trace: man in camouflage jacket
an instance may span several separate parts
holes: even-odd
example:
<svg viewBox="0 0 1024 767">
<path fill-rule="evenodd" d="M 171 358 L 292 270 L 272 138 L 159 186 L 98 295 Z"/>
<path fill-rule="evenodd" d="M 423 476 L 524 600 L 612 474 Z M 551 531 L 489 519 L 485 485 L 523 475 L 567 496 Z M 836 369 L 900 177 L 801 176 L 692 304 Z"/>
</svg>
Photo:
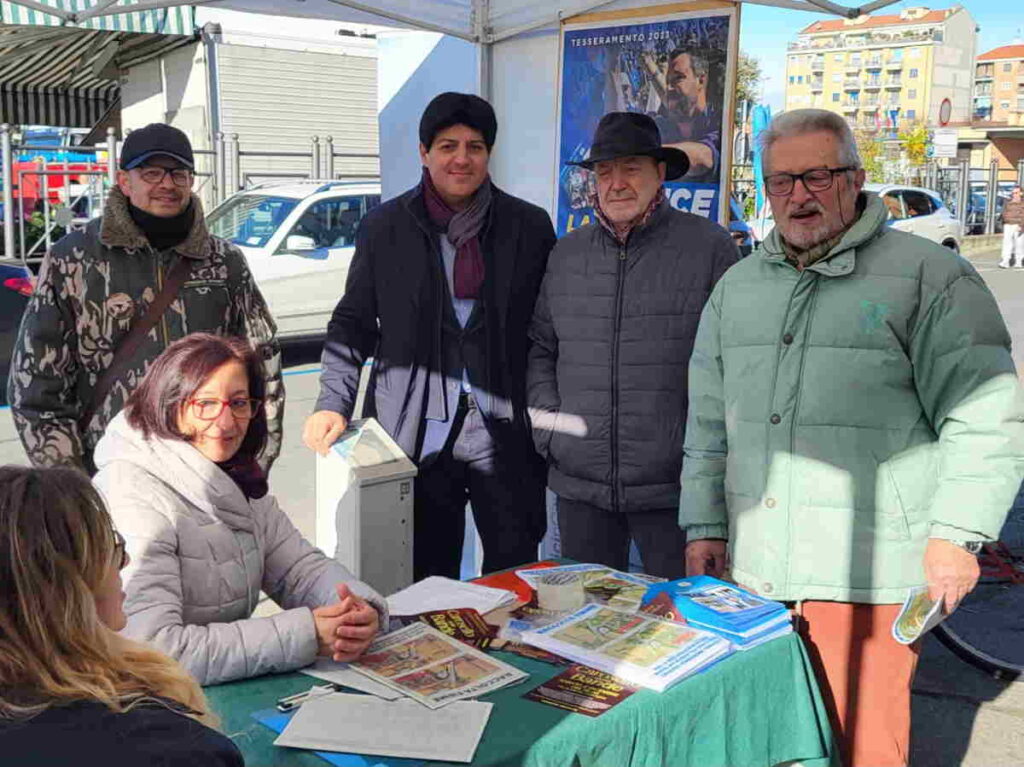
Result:
<svg viewBox="0 0 1024 767">
<path fill-rule="evenodd" d="M 92 452 L 104 431 L 142 379 L 150 364 L 173 342 L 196 331 L 244 337 L 261 353 L 265 368 L 269 439 L 260 462 L 266 470 L 280 451 L 284 399 L 276 326 L 239 249 L 208 232 L 199 198 L 192 193 L 192 150 L 184 133 L 157 123 L 131 133 L 123 147 L 117 187 L 111 189 L 102 217 L 57 242 L 43 260 L 34 294 L 26 309 L 13 355 L 8 387 L 14 421 L 31 463 L 38 466 L 75 465 L 93 473 Z M 169 269 L 180 255 L 192 261 L 190 276 L 87 423 L 82 422 L 100 377 L 112 361 L 116 348 L 160 292 Z"/>
</svg>

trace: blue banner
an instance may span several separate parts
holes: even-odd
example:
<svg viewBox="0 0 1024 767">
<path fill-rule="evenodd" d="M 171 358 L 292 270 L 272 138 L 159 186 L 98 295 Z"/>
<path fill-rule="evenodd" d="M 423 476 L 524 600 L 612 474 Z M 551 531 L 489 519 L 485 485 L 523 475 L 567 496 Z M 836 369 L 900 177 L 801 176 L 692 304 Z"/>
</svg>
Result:
<svg viewBox="0 0 1024 767">
<path fill-rule="evenodd" d="M 691 159 L 691 169 L 683 179 L 666 183 L 666 191 L 673 207 L 718 221 L 723 182 L 722 135 L 732 136 L 730 116 L 725 112 L 731 11 L 718 11 L 704 16 L 694 15 L 662 21 L 564 29 L 563 45 L 557 213 L 556 227 L 559 237 L 594 220 L 591 202 L 597 191 L 589 171 L 566 164 L 587 158 L 593 134 L 603 114 L 615 111 L 641 112 L 652 116 L 660 129 L 663 145 L 683 149 Z"/>
</svg>

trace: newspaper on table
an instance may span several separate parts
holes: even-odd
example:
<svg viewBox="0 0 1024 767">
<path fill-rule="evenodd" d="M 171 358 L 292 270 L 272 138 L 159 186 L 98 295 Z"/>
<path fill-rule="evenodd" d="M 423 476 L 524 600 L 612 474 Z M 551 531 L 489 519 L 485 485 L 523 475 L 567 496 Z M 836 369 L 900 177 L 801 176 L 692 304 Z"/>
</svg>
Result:
<svg viewBox="0 0 1024 767">
<path fill-rule="evenodd" d="M 640 613 L 631 613 L 596 604 L 590 604 L 556 622 L 537 630 L 524 632 L 522 641 L 614 675 L 630 683 L 660 691 L 667 689 L 684 678 L 707 667 L 733 652 L 729 641 L 714 634 Z"/>
<path fill-rule="evenodd" d="M 515 571 L 517 575 L 535 589 L 540 580 L 557 573 L 576 573 L 582 578 L 587 601 L 591 603 L 606 604 L 610 606 L 626 610 L 634 610 L 638 608 L 648 587 L 652 584 L 663 582 L 667 579 L 638 573 L 626 573 L 598 564 L 575 564 L 537 570 L 524 569 Z"/>
<path fill-rule="evenodd" d="M 500 607 L 511 605 L 516 601 L 516 595 L 510 591 L 455 580 L 439 576 L 430 576 L 386 598 L 391 616 L 412 616 L 431 611 L 464 608 L 472 608 L 483 614 Z"/>
<path fill-rule="evenodd" d="M 401 697 L 401 693 L 366 676 L 353 670 L 348 663 L 336 662 L 328 658 L 319 657 L 315 660 L 313 664 L 298 670 L 303 674 L 366 693 L 388 700 L 394 700 Z"/>
<path fill-rule="evenodd" d="M 527 674 L 453 638 L 424 623 L 414 623 L 379 638 L 370 645 L 359 660 L 350 664 L 351 668 L 406 695 L 433 710 L 458 700 L 476 697 L 527 679 Z"/>
<path fill-rule="evenodd" d="M 897 642 L 909 645 L 943 621 L 946 615 L 942 608 L 943 599 L 934 600 L 930 599 L 928 586 L 910 588 L 903 606 L 892 626 L 892 635 Z"/>
<path fill-rule="evenodd" d="M 278 746 L 357 754 L 468 763 L 472 761 L 493 707 L 491 703 L 475 701 L 461 701 L 442 710 L 429 710 L 406 698 L 393 701 L 386 701 L 367 695 L 335 693 L 303 704 L 274 743 Z M 377 759 L 364 759 L 359 764 L 381 764 Z"/>
</svg>

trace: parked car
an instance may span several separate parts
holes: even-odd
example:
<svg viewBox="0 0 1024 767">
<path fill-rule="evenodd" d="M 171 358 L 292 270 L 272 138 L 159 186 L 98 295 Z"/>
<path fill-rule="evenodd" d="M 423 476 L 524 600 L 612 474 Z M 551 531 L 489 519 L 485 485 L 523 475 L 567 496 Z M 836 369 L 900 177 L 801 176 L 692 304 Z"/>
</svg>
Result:
<svg viewBox="0 0 1024 767">
<path fill-rule="evenodd" d="M 966 233 L 972 235 L 985 234 L 985 220 L 987 204 L 987 188 L 972 188 L 968 200 Z M 994 228 L 994 233 L 1002 233 L 1003 227 L 1001 218 L 1004 206 L 1011 196 L 1012 186 L 1001 185 L 997 192 Z"/>
<path fill-rule="evenodd" d="M 34 278 L 29 269 L 20 264 L 0 264 L 0 405 L 7 405 L 6 383 L 8 379 L 10 362 L 14 345 L 20 325 L 22 316 L 33 290 Z"/>
<path fill-rule="evenodd" d="M 958 219 L 954 217 L 937 192 L 917 187 L 889 184 L 866 184 L 864 189 L 877 193 L 890 210 L 890 226 L 925 238 L 958 252 L 964 235 L 963 228 Z"/>
<path fill-rule="evenodd" d="M 742 206 L 734 197 L 730 197 L 730 204 L 728 229 L 742 257 L 750 255 L 754 245 L 751 228 L 744 219 Z"/>
<path fill-rule="evenodd" d="M 864 189 L 880 195 L 890 211 L 890 226 L 924 237 L 958 252 L 964 236 L 963 228 L 936 191 L 894 184 L 866 184 Z M 749 222 L 756 243 L 760 243 L 775 226 L 770 206 L 766 205 L 763 215 Z"/>
<path fill-rule="evenodd" d="M 354 250 L 356 230 L 363 216 L 380 202 L 380 183 L 367 181 L 303 181 L 263 185 L 235 194 L 212 211 L 208 219 L 211 232 L 232 242 L 241 249 L 278 325 L 279 337 L 284 341 L 322 337 L 334 307 L 344 291 L 348 269 Z"/>
</svg>

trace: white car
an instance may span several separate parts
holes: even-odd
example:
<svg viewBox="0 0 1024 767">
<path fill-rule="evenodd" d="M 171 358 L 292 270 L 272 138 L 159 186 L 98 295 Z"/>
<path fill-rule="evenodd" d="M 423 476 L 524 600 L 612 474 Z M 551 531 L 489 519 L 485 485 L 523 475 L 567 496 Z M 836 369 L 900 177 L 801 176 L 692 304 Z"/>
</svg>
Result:
<svg viewBox="0 0 1024 767">
<path fill-rule="evenodd" d="M 380 183 L 367 181 L 303 181 L 262 185 L 233 195 L 210 213 L 208 223 L 211 233 L 229 240 L 243 251 L 255 279 L 278 325 L 279 336 L 283 341 L 322 337 L 334 308 L 344 292 L 348 270 L 354 251 L 356 229 L 363 216 L 380 202 Z"/>
<path fill-rule="evenodd" d="M 958 219 L 954 217 L 937 192 L 923 188 L 893 184 L 866 184 L 864 189 L 877 193 L 890 210 L 890 227 L 923 237 L 959 253 L 963 238 L 963 228 Z"/>
<path fill-rule="evenodd" d="M 954 217 L 937 192 L 921 188 L 894 184 L 866 184 L 864 188 L 879 195 L 890 211 L 889 225 L 897 229 L 918 235 L 958 252 L 963 238 L 963 228 L 958 219 Z M 762 242 L 775 225 L 770 206 L 766 204 L 762 216 L 748 222 L 756 243 Z"/>
</svg>

